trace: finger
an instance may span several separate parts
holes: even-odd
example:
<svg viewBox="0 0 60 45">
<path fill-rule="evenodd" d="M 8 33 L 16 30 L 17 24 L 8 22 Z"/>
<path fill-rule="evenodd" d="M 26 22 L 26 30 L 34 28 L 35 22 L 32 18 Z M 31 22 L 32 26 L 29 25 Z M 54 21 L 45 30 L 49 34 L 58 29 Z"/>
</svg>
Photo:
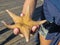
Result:
<svg viewBox="0 0 60 45">
<path fill-rule="evenodd" d="M 14 28 L 13 33 L 16 35 L 18 35 L 20 31 L 19 30 L 18 28 Z"/>
<path fill-rule="evenodd" d="M 33 25 L 32 30 L 34 33 L 38 27 L 39 29 L 39 25 L 35 26 L 34 27 Z"/>
<path fill-rule="evenodd" d="M 23 12 L 22 14 L 21 12 L 20 16 L 24 16 Z"/>
</svg>

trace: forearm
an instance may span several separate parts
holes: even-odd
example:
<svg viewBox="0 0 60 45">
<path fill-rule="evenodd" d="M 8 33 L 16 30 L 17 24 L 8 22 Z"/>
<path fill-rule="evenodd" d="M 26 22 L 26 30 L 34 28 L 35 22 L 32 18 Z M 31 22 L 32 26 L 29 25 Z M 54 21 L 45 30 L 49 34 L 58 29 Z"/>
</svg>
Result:
<svg viewBox="0 0 60 45">
<path fill-rule="evenodd" d="M 30 14 L 31 16 L 36 6 L 37 0 L 25 0 L 25 4 L 24 2 L 22 13 L 25 13 L 28 6 L 30 7 Z"/>
</svg>

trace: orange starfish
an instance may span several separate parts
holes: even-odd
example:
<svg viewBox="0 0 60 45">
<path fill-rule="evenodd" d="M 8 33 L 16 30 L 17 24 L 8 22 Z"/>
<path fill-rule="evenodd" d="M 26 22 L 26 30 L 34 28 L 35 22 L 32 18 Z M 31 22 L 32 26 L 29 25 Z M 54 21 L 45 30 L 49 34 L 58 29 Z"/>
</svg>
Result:
<svg viewBox="0 0 60 45">
<path fill-rule="evenodd" d="M 46 22 L 46 20 L 38 21 L 34 21 L 31 19 L 29 9 L 30 11 L 29 7 L 28 5 L 25 15 L 21 17 L 22 16 L 17 16 L 17 15 L 13 13 L 8 10 L 5 11 L 10 15 L 13 20 L 15 24 L 11 25 L 6 24 L 3 20 L 2 23 L 7 27 L 11 29 L 18 28 L 19 28 L 21 32 L 25 37 L 26 41 L 28 42 L 30 38 L 30 32 L 33 26 L 38 25 L 40 25 Z"/>
</svg>

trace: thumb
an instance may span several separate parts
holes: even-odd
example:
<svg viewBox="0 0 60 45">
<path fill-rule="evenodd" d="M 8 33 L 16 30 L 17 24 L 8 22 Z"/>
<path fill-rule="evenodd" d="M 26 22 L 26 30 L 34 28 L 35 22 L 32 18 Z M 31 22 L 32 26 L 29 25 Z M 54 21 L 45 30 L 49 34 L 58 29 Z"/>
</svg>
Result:
<svg viewBox="0 0 60 45">
<path fill-rule="evenodd" d="M 18 28 L 14 28 L 13 31 L 14 34 L 17 35 L 18 35 L 20 31 L 19 30 Z"/>
<path fill-rule="evenodd" d="M 39 29 L 39 25 L 34 26 L 32 27 L 32 31 L 35 32 L 38 27 Z"/>
</svg>

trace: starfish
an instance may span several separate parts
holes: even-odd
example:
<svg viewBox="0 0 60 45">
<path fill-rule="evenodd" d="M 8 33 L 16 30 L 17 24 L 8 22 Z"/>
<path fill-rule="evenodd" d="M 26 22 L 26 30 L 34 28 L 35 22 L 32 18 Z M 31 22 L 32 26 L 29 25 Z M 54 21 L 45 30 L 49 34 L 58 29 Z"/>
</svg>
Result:
<svg viewBox="0 0 60 45">
<path fill-rule="evenodd" d="M 33 21 L 30 15 L 30 14 L 29 10 L 30 12 L 29 6 L 28 6 L 24 16 L 18 16 L 14 13 L 8 10 L 5 11 L 10 15 L 13 20 L 15 24 L 11 25 L 9 25 L 4 21 L 1 22 L 6 26 L 6 27 L 10 29 L 19 28 L 21 33 L 23 34 L 27 42 L 29 41 L 30 37 L 30 32 L 33 26 L 40 25 L 46 22 L 46 20 L 38 21 Z"/>
</svg>

